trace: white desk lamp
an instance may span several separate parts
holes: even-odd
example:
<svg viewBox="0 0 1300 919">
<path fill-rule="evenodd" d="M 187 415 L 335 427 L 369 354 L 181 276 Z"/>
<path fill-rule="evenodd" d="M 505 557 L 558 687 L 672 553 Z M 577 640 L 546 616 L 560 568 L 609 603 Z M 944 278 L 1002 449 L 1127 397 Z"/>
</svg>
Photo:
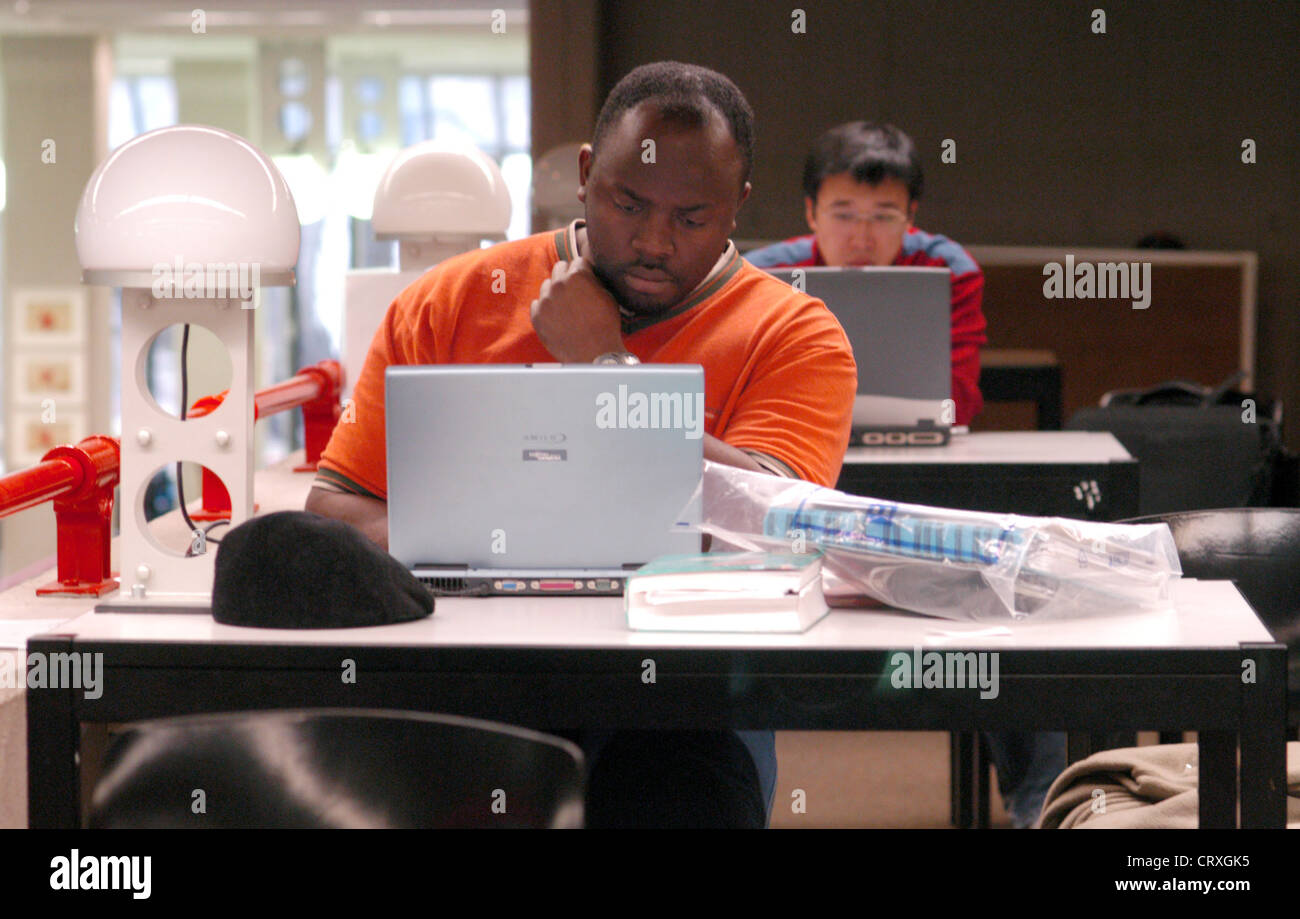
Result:
<svg viewBox="0 0 1300 919">
<path fill-rule="evenodd" d="M 206 607 L 210 601 L 215 545 L 190 558 L 164 546 L 150 533 L 144 517 L 145 490 L 158 468 L 181 461 L 200 463 L 222 478 L 231 498 L 231 527 L 252 516 L 254 313 L 258 287 L 292 285 L 299 251 L 299 220 L 289 187 L 270 159 L 240 136 L 210 126 L 180 125 L 145 133 L 118 147 L 89 178 L 76 215 L 75 234 L 84 283 L 122 287 L 121 472 L 121 594 L 102 605 L 150 609 Z M 219 409 L 204 417 L 183 421 L 165 412 L 149 394 L 146 375 L 149 345 L 166 327 L 186 323 L 203 325 L 227 347 L 233 372 L 229 394 Z"/>
<path fill-rule="evenodd" d="M 376 239 L 399 241 L 398 269 L 361 269 L 348 272 L 344 312 L 344 340 L 342 344 L 346 397 L 360 372 L 372 338 L 393 298 L 432 266 L 448 258 L 478 248 L 483 239 L 502 240 L 511 217 L 511 198 L 496 161 L 476 149 L 428 141 L 400 150 L 381 178 L 374 195 L 372 230 Z"/>
</svg>

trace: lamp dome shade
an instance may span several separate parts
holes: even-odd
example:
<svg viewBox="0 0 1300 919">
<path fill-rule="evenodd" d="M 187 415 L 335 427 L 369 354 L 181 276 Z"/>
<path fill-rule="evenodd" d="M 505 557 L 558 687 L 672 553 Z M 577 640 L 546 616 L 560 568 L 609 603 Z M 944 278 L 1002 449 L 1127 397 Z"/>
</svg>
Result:
<svg viewBox="0 0 1300 919">
<path fill-rule="evenodd" d="M 576 198 L 579 183 L 578 166 L 578 154 L 583 144 L 569 143 L 551 149 L 538 158 L 534 165 L 532 194 L 533 206 L 538 211 L 556 213 L 572 213 L 579 217 L 583 215 L 583 204 Z"/>
<path fill-rule="evenodd" d="M 87 283 L 148 271 L 160 263 L 259 264 L 263 284 L 291 282 L 300 244 L 299 219 L 289 186 L 271 159 L 242 137 L 208 125 L 181 125 L 162 128 L 137 136 L 114 150 L 97 168 L 86 185 L 76 215 L 75 232 L 77 253 Z"/>
<path fill-rule="evenodd" d="M 375 193 L 371 229 L 377 238 L 416 238 L 437 235 L 480 235 L 486 237 L 503 235 L 509 224 L 511 212 L 510 195 L 499 167 L 492 158 L 472 147 L 453 146 L 431 141 L 413 145 L 399 152 L 381 178 Z"/>
</svg>

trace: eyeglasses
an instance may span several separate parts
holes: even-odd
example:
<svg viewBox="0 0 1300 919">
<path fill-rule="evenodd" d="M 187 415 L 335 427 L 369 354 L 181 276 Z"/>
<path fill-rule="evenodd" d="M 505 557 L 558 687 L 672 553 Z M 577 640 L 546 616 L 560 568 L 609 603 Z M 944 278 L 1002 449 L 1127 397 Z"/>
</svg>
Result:
<svg viewBox="0 0 1300 919">
<path fill-rule="evenodd" d="M 860 216 L 849 212 L 832 212 L 831 217 L 838 225 L 849 226 L 860 221 L 866 223 L 871 230 L 879 232 L 896 232 L 906 224 L 908 219 L 905 215 L 895 212 L 880 212 L 864 216 Z"/>
</svg>

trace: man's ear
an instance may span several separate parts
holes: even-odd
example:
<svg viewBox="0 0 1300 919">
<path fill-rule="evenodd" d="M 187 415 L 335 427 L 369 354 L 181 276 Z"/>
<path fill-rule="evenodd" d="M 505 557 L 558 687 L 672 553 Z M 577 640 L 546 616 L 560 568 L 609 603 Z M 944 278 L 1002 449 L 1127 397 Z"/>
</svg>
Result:
<svg viewBox="0 0 1300 919">
<path fill-rule="evenodd" d="M 737 203 L 737 212 L 741 208 L 749 196 L 752 190 L 752 184 L 747 181 L 743 187 Z"/>
<path fill-rule="evenodd" d="M 578 201 L 585 203 L 586 197 L 586 187 L 588 183 L 593 159 L 593 149 L 590 143 L 581 145 L 578 155 L 579 186 L 577 192 Z"/>
<path fill-rule="evenodd" d="M 815 202 L 812 198 L 805 196 L 805 217 L 809 230 L 816 233 L 815 208 Z"/>
<path fill-rule="evenodd" d="M 738 199 L 736 210 L 733 214 L 733 218 L 729 232 L 735 231 L 736 227 L 735 217 L 752 191 L 752 183 L 746 182 L 743 187 Z"/>
<path fill-rule="evenodd" d="M 913 199 L 909 202 L 907 215 L 908 223 L 908 229 L 914 227 L 915 223 L 915 217 L 918 209 L 919 203 L 917 200 Z"/>
</svg>

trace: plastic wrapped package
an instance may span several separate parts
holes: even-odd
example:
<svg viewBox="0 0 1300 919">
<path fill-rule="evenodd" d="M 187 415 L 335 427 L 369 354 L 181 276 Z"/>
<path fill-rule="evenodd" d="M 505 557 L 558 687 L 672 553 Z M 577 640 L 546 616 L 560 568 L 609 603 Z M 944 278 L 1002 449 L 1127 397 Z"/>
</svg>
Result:
<svg viewBox="0 0 1300 919">
<path fill-rule="evenodd" d="M 868 597 L 889 606 L 949 619 L 998 620 L 1106 614 L 1134 610 L 1171 609 L 1171 582 L 1182 574 L 1171 532 L 1166 524 L 1130 525 L 954 510 L 859 497 L 806 482 L 706 462 L 702 481 L 703 529 L 719 541 L 747 551 L 823 551 L 824 592 L 833 604 Z"/>
</svg>

